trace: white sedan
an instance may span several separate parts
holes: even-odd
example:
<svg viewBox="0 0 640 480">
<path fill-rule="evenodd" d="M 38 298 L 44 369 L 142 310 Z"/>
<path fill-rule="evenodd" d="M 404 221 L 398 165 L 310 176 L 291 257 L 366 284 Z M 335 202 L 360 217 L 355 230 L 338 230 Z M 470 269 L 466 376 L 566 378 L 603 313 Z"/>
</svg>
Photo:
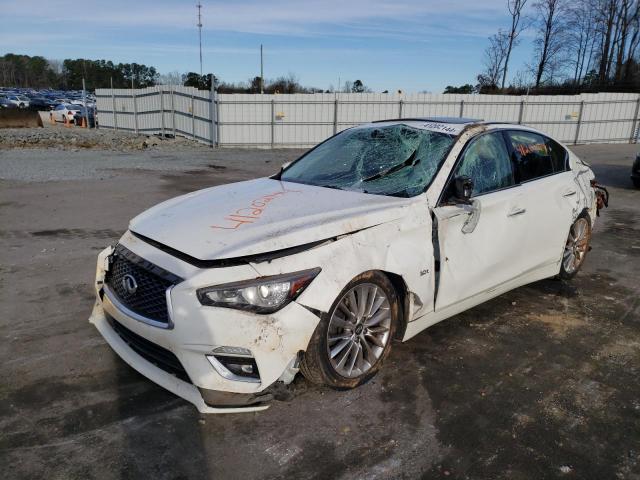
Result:
<svg viewBox="0 0 640 480">
<path fill-rule="evenodd" d="M 390 352 L 393 339 L 406 341 L 429 326 L 522 285 L 553 276 L 571 279 L 584 262 L 598 209 L 607 201 L 590 168 L 559 142 L 538 131 L 523 126 L 458 119 L 436 118 L 376 122 L 348 129 L 323 142 L 273 176 L 201 190 L 161 203 L 133 219 L 118 244 L 99 254 L 95 287 L 98 298 L 90 319 L 113 349 L 131 366 L 155 382 L 194 404 L 202 412 L 234 412 L 266 408 L 274 382 L 291 382 L 299 370 L 310 381 L 338 388 L 357 387 L 377 372 Z"/>
<path fill-rule="evenodd" d="M 50 118 L 57 122 L 70 123 L 74 123 L 74 116 L 82 111 L 82 106 L 78 105 L 66 104 L 58 104 L 50 113 Z"/>
<path fill-rule="evenodd" d="M 7 100 L 18 107 L 18 108 L 25 109 L 29 107 L 30 105 L 30 98 L 23 95 L 9 95 L 8 97 L 7 95 Z"/>
</svg>

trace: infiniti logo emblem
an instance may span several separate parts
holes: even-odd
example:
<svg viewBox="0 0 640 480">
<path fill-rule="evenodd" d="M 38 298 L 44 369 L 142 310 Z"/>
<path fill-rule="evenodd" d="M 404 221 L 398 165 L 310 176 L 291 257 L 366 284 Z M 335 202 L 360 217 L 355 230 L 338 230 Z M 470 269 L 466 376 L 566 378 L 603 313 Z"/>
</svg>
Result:
<svg viewBox="0 0 640 480">
<path fill-rule="evenodd" d="M 122 279 L 122 285 L 124 289 L 129 295 L 133 295 L 136 291 L 138 287 L 138 285 L 135 279 L 132 275 L 128 274 L 126 274 Z"/>
</svg>

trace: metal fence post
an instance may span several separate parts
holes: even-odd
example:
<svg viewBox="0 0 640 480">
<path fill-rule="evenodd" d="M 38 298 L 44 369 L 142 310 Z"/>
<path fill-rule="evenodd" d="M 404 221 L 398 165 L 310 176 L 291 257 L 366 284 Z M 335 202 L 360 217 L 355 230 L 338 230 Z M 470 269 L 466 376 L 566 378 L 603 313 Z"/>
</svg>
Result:
<svg viewBox="0 0 640 480">
<path fill-rule="evenodd" d="M 111 91 L 112 100 L 113 120 L 113 129 L 116 130 L 118 129 L 117 124 L 116 104 L 114 91 L 112 86 Z"/>
<path fill-rule="evenodd" d="M 339 101 L 337 97 L 337 95 L 334 101 L 334 110 L 333 131 L 333 135 L 337 134 L 338 124 L 338 115 Z"/>
<path fill-rule="evenodd" d="M 219 146 L 221 143 L 221 133 L 220 110 L 220 102 L 219 95 L 216 91 L 215 96 L 215 107 L 216 129 L 216 146 Z"/>
<path fill-rule="evenodd" d="M 165 128 L 164 107 L 164 94 L 163 87 L 158 87 L 160 88 L 159 92 L 160 96 L 160 103 L 161 125 L 161 134 L 164 139 L 165 135 Z"/>
<path fill-rule="evenodd" d="M 273 98 L 271 101 L 271 148 L 273 148 L 274 147 L 275 139 L 274 140 L 275 132 L 275 102 Z"/>
<path fill-rule="evenodd" d="M 215 132 L 214 117 L 215 113 L 214 102 L 214 95 L 215 97 L 213 86 L 212 84 L 210 91 L 209 96 L 210 103 L 209 104 L 210 130 L 210 146 L 213 148 L 216 143 L 214 136 Z"/>
<path fill-rule="evenodd" d="M 518 120 L 518 124 L 522 124 L 524 112 L 525 102 L 524 100 L 521 100 L 520 105 L 519 115 Z"/>
<path fill-rule="evenodd" d="M 191 102 L 192 130 L 192 139 L 196 140 L 195 129 L 195 116 L 194 99 L 194 95 L 192 92 L 191 97 Z"/>
<path fill-rule="evenodd" d="M 400 99 L 399 102 L 399 113 L 398 118 L 402 118 L 403 114 L 403 103 L 404 103 L 402 99 Z"/>
<path fill-rule="evenodd" d="M 172 85 L 170 90 L 171 96 L 171 102 L 172 122 L 172 129 L 174 140 L 176 136 L 175 115 L 175 110 L 174 99 L 175 95 L 174 92 L 174 88 Z"/>
<path fill-rule="evenodd" d="M 137 103 L 136 98 L 135 91 L 133 88 L 132 90 L 133 105 L 134 115 L 134 128 L 135 134 L 138 134 L 138 127 L 137 108 Z"/>
<path fill-rule="evenodd" d="M 576 131 L 574 141 L 574 145 L 578 143 L 580 131 L 582 120 L 584 105 L 584 101 L 581 101 L 580 104 L 579 110 L 578 119 L 576 127 Z"/>
<path fill-rule="evenodd" d="M 462 118 L 464 113 L 464 100 L 461 100 L 460 103 L 460 108 L 459 117 Z"/>
<path fill-rule="evenodd" d="M 640 96 L 639 96 L 636 102 L 636 106 L 635 111 L 634 118 L 632 126 L 631 134 L 629 143 L 637 143 L 638 137 L 636 130 L 638 126 L 638 116 L 640 112 Z"/>
</svg>

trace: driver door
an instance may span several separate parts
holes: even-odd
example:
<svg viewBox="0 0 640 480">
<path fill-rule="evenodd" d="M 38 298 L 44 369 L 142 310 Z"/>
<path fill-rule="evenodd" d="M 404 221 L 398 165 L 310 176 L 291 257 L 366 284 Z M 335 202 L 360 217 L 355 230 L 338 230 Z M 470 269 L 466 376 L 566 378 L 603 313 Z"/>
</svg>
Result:
<svg viewBox="0 0 640 480">
<path fill-rule="evenodd" d="M 451 307 L 459 312 L 503 292 L 500 287 L 520 276 L 527 270 L 527 253 L 523 247 L 526 243 L 527 220 L 520 186 L 515 183 L 512 163 L 502 132 L 495 131 L 482 134 L 471 141 L 463 151 L 450 178 L 451 185 L 446 188 L 438 206 L 434 209 L 437 225 L 440 266 L 435 306 L 435 312 Z M 462 204 L 455 199 L 453 180 L 461 176 L 468 176 L 473 182 L 472 205 Z"/>
</svg>

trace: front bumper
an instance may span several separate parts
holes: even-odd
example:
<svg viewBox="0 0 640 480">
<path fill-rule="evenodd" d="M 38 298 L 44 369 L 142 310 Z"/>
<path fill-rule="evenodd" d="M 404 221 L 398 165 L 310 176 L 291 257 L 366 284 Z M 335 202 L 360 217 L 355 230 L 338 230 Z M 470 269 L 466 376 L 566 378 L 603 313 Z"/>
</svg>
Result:
<svg viewBox="0 0 640 480">
<path fill-rule="evenodd" d="M 192 277 L 179 272 L 185 280 L 171 288 L 167 295 L 172 323 L 171 328 L 163 328 L 145 323 L 105 294 L 104 283 L 106 260 L 113 250 L 109 248 L 99 254 L 96 276 L 96 289 L 97 299 L 90 320 L 117 354 L 137 371 L 156 383 L 193 404 L 201 413 L 230 413 L 262 410 L 269 407 L 263 403 L 271 399 L 267 389 L 276 381 L 290 382 L 296 373 L 299 352 L 304 351 L 319 320 L 317 316 L 294 301 L 273 315 L 259 315 L 234 309 L 201 306 L 195 294 L 201 275 L 219 277 L 226 281 L 227 276 L 257 276 L 252 268 L 216 269 L 217 271 L 199 271 Z M 243 348 L 250 351 L 259 371 L 259 380 L 250 382 L 222 376 L 214 367 L 208 357 L 218 348 L 222 346 Z M 186 373 L 186 379 L 181 379 L 142 355 L 116 331 L 110 319 L 114 320 L 127 331 L 174 355 Z M 126 245 L 129 249 L 137 247 L 137 254 L 144 258 L 152 257 L 155 264 L 167 253 L 149 252 L 150 245 Z M 172 257 L 166 263 L 178 261 Z"/>
</svg>

